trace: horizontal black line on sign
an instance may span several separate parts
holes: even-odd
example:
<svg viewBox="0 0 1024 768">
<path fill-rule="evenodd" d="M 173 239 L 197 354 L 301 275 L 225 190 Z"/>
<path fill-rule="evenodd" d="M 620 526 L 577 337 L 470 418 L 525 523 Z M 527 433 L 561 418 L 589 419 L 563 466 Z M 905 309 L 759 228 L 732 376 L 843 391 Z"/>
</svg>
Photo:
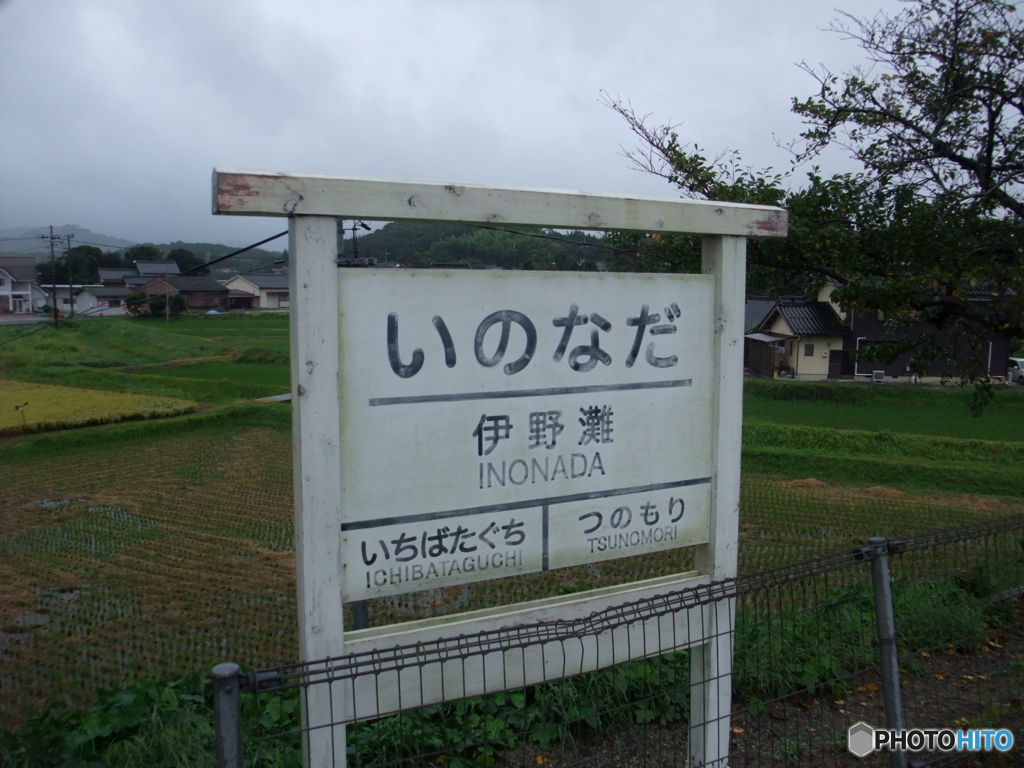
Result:
<svg viewBox="0 0 1024 768">
<path fill-rule="evenodd" d="M 424 513 L 412 515 L 342 523 L 341 530 L 348 531 L 466 516 L 553 505 L 646 492 L 651 492 L 675 488 L 707 484 L 711 482 L 710 476 L 692 479 L 565 495 L 561 496 L 481 506 L 462 509 Z"/>
<path fill-rule="evenodd" d="M 604 392 L 683 387 L 692 386 L 692 379 L 607 385 L 596 385 L 573 387 L 560 387 L 541 389 L 511 390 L 490 392 L 476 392 L 398 397 L 371 398 L 369 402 L 370 406 L 377 406 L 407 404 L 500 399 Z"/>
</svg>

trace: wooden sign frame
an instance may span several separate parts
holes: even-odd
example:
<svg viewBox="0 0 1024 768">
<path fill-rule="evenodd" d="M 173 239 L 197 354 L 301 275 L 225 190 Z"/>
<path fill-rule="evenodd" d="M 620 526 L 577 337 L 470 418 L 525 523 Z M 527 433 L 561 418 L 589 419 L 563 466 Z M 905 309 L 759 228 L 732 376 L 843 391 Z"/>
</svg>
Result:
<svg viewBox="0 0 1024 768">
<path fill-rule="evenodd" d="M 746 237 L 783 237 L 787 229 L 787 212 L 775 207 L 464 185 L 220 170 L 213 173 L 213 212 L 217 214 L 289 217 L 293 435 L 300 660 L 306 661 L 552 619 L 585 616 L 616 605 L 736 576 L 737 562 L 742 404 Z M 337 271 L 339 218 L 381 221 L 411 220 L 696 234 L 703 236 L 702 273 L 715 277 L 713 339 L 711 520 L 709 542 L 696 547 L 696 570 L 667 577 L 495 609 L 345 633 L 343 625 L 340 581 L 346 565 L 340 558 L 341 441 L 339 411 L 339 305 Z M 728 754 L 731 696 L 733 600 L 729 599 L 681 612 L 672 650 L 680 647 L 678 637 L 691 648 L 690 764 L 725 766 Z M 344 706 L 354 693 L 340 684 L 309 689 L 303 724 L 312 729 L 305 743 L 307 766 L 344 766 Z M 632 658 L 661 652 L 660 632 L 642 622 L 629 630 L 646 641 L 618 646 L 640 648 Z M 627 659 L 583 653 L 577 673 Z M 393 694 L 378 694 L 378 712 L 387 713 L 402 696 L 403 681 L 395 680 Z M 488 691 L 481 680 L 458 680 L 462 696 Z M 444 689 L 412 698 L 417 706 L 446 698 Z M 517 686 L 550 679 L 541 664 L 536 678 L 514 681 Z"/>
</svg>

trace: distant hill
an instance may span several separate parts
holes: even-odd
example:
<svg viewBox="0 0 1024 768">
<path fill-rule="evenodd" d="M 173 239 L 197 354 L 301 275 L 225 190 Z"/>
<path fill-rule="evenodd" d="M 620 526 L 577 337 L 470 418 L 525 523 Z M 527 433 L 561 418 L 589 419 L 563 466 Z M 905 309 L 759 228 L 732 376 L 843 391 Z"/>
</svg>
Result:
<svg viewBox="0 0 1024 768">
<path fill-rule="evenodd" d="M 0 253 L 4 253 L 34 256 L 37 263 L 48 262 L 50 254 L 47 238 L 51 230 L 47 227 L 0 229 Z M 133 241 L 95 232 L 77 225 L 64 225 L 53 229 L 54 235 L 62 237 L 72 234 L 72 247 L 87 245 L 98 247 L 105 252 L 116 252 L 138 244 Z M 287 241 L 281 238 L 282 249 L 277 251 L 254 249 L 224 262 L 223 266 L 239 272 L 252 272 L 281 266 Z M 239 247 L 212 243 L 174 241 L 170 243 L 153 244 L 164 256 L 177 249 L 188 250 L 207 262 L 237 251 Z M 66 249 L 66 242 L 56 245 L 56 253 L 59 258 Z"/>
<path fill-rule="evenodd" d="M 537 227 L 499 227 L 450 223 L 391 222 L 374 231 L 364 233 L 356 230 L 357 237 L 351 237 L 352 229 L 339 219 L 338 230 L 343 259 L 368 260 L 374 263 L 396 263 L 408 266 L 453 266 L 478 268 L 579 270 L 584 271 L 602 269 L 609 250 L 602 237 L 589 232 L 575 231 L 570 232 Z"/>
<path fill-rule="evenodd" d="M 253 270 L 283 266 L 275 263 L 285 259 L 284 251 L 287 244 L 287 238 L 280 238 L 281 250 L 273 251 L 257 248 L 223 262 L 223 266 L 229 267 L 240 272 L 248 272 Z M 174 241 L 166 244 L 154 244 L 165 254 L 177 249 L 189 250 L 204 261 L 208 262 L 226 255 L 240 249 L 238 247 L 211 243 Z"/>
<path fill-rule="evenodd" d="M 0 230 L 0 252 L 37 255 L 37 259 L 49 256 L 49 244 L 42 238 L 50 236 L 49 226 L 30 228 L 26 227 Z M 105 251 L 122 249 L 136 244 L 132 241 L 97 233 L 77 225 L 62 225 L 53 229 L 53 234 L 64 238 L 69 234 L 73 235 L 72 246 L 83 245 L 93 245 Z"/>
</svg>

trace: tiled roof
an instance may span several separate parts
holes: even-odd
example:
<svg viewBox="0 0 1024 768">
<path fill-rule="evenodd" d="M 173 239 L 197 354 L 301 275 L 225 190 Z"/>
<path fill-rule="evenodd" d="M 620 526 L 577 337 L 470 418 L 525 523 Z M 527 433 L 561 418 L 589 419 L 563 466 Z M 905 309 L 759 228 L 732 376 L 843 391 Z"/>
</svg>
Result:
<svg viewBox="0 0 1024 768">
<path fill-rule="evenodd" d="M 165 281 L 180 291 L 199 292 L 208 292 L 225 293 L 229 291 L 225 286 L 208 277 L 198 276 L 172 276 L 165 279 Z"/>
<path fill-rule="evenodd" d="M 124 286 L 114 286 L 89 286 L 85 289 L 98 298 L 104 299 L 111 298 L 124 298 L 131 290 Z"/>
<path fill-rule="evenodd" d="M 21 282 L 35 282 L 36 278 L 35 259 L 31 256 L 0 256 L 0 268 L 9 274 L 15 280 Z"/>
<path fill-rule="evenodd" d="M 136 270 L 139 275 L 159 276 L 168 275 L 176 275 L 180 274 L 180 270 L 176 262 L 170 261 L 135 261 Z"/>
<path fill-rule="evenodd" d="M 98 270 L 98 281 L 102 283 L 115 282 L 123 283 L 126 276 L 134 276 L 138 273 L 131 269 L 117 268 L 102 268 L 101 266 Z"/>
<path fill-rule="evenodd" d="M 745 317 L 744 330 L 750 330 L 757 326 L 771 311 L 777 302 L 773 299 L 765 297 L 749 297 L 745 303 Z"/>
<path fill-rule="evenodd" d="M 798 336 L 820 335 L 831 336 L 842 336 L 845 332 L 836 313 L 829 302 L 794 302 L 777 304 L 776 310 L 785 320 L 794 334 Z"/>
<path fill-rule="evenodd" d="M 287 289 L 289 284 L 289 279 L 287 275 L 244 275 L 243 277 L 250 282 L 260 288 L 265 289 Z"/>
</svg>

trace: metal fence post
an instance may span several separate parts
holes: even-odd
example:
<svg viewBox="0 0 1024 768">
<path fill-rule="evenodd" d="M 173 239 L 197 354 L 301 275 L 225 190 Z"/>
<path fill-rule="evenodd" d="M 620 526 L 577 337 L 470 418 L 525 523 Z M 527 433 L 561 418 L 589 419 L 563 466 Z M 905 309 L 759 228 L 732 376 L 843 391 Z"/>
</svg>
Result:
<svg viewBox="0 0 1024 768">
<path fill-rule="evenodd" d="M 871 561 L 878 644 L 880 653 L 882 686 L 887 728 L 891 730 L 903 730 L 904 726 L 897 647 L 897 641 L 888 557 L 891 543 L 885 537 L 871 537 L 867 548 Z M 892 750 L 890 754 L 890 767 L 895 768 L 907 768 L 907 753 L 902 750 Z"/>
<path fill-rule="evenodd" d="M 352 603 L 353 630 L 365 629 L 369 627 L 369 600 L 359 600 Z"/>
<path fill-rule="evenodd" d="M 241 678 L 239 665 L 234 663 L 220 663 L 212 669 L 213 691 L 215 722 L 216 755 L 218 768 L 242 768 L 241 722 L 240 703 L 240 688 Z"/>
</svg>

